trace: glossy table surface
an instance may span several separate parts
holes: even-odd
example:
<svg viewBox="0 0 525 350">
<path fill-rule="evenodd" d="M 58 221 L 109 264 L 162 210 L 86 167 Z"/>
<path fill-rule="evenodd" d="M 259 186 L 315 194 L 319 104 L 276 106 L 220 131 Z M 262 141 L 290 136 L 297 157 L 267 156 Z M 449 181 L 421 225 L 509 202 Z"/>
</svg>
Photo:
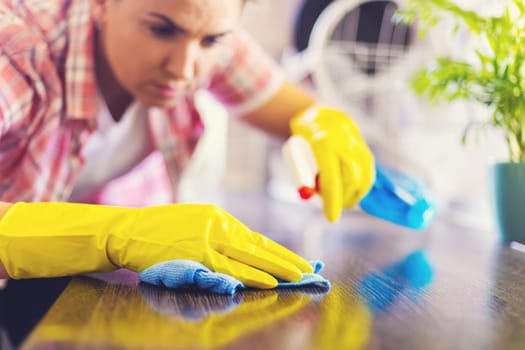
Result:
<svg viewBox="0 0 525 350">
<path fill-rule="evenodd" d="M 222 205 L 254 229 L 264 233 L 310 259 L 321 259 L 326 265 L 322 273 L 333 284 L 329 292 L 316 288 L 261 291 L 244 291 L 233 297 L 163 289 L 137 283 L 136 274 L 122 270 L 109 274 L 74 277 L 48 311 L 20 345 L 24 349 L 287 349 L 525 349 L 525 253 L 498 243 L 489 233 L 463 228 L 447 221 L 444 215 L 439 217 L 431 228 L 423 232 L 406 230 L 356 212 L 347 213 L 338 224 L 326 224 L 319 212 L 306 205 L 291 205 L 261 197 L 240 194 L 228 197 Z"/>
</svg>

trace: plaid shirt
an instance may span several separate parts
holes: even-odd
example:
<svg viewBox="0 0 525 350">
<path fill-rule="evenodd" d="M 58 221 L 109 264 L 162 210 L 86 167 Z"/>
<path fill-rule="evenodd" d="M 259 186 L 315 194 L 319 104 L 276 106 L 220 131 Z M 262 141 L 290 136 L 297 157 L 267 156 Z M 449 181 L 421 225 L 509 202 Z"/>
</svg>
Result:
<svg viewBox="0 0 525 350">
<path fill-rule="evenodd" d="M 94 23 L 91 14 L 91 0 L 0 0 L 0 201 L 67 201 L 84 162 L 81 151 L 97 126 L 97 106 L 93 51 L 94 47 Z M 173 202 L 181 173 L 187 164 L 204 129 L 191 94 L 169 110 L 149 109 L 148 120 L 157 150 L 140 163 L 129 173 L 109 183 L 93 197 L 92 202 L 118 205 L 139 206 Z M 224 48 L 224 54 L 213 70 L 206 87 L 224 105 L 237 113 L 241 113 L 261 103 L 276 91 L 282 81 L 274 63 L 243 33 L 235 33 Z"/>
</svg>

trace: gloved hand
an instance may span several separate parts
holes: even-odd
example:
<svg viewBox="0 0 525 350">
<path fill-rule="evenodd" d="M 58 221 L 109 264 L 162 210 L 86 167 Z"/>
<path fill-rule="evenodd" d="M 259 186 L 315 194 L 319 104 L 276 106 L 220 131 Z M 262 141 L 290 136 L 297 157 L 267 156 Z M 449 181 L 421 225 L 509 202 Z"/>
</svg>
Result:
<svg viewBox="0 0 525 350">
<path fill-rule="evenodd" d="M 360 134 L 359 130 L 350 117 L 338 110 L 314 106 L 295 116 L 290 123 L 292 135 L 298 135 L 304 137 L 309 142 L 315 156 L 319 171 L 319 181 L 320 193 L 323 203 L 323 210 L 327 219 L 333 222 L 338 219 L 343 208 L 353 207 L 356 203 L 368 193 L 375 179 L 375 169 L 373 156 L 365 141 Z"/>
<path fill-rule="evenodd" d="M 252 231 L 228 213 L 214 205 L 194 204 L 176 204 L 143 208 L 126 208 L 84 204 L 62 203 L 15 203 L 0 221 L 0 258 L 11 278 L 50 277 L 61 276 L 98 271 L 108 271 L 120 267 L 136 271 L 141 271 L 159 262 L 177 259 L 184 259 L 199 262 L 212 270 L 233 276 L 248 286 L 259 288 L 274 288 L 278 283 L 275 277 L 289 281 L 300 281 L 304 272 L 311 273 L 313 269 L 306 260 L 260 234 Z"/>
</svg>

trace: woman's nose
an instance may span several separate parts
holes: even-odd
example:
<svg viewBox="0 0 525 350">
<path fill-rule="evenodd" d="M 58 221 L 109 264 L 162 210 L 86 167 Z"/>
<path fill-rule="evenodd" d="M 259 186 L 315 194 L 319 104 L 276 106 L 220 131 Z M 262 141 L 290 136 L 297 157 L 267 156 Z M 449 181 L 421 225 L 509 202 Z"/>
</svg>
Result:
<svg viewBox="0 0 525 350">
<path fill-rule="evenodd" d="M 165 63 L 165 69 L 172 79 L 190 82 L 196 78 L 197 64 L 200 49 L 197 44 L 190 43 L 182 45 L 178 45 L 170 54 Z"/>
</svg>

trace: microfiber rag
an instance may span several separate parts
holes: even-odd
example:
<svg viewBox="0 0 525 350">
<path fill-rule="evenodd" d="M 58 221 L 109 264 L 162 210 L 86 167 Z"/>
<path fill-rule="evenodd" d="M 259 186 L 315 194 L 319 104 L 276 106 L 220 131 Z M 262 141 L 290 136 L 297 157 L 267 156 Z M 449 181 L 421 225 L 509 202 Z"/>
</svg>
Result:
<svg viewBox="0 0 525 350">
<path fill-rule="evenodd" d="M 228 294 L 233 295 L 237 290 L 248 289 L 240 281 L 229 275 L 210 271 L 207 267 L 197 262 L 186 260 L 173 260 L 156 264 L 140 272 L 138 275 L 140 281 L 158 286 L 164 286 L 170 288 L 195 288 L 199 290 L 220 294 Z M 330 282 L 318 274 L 325 265 L 319 261 L 310 261 L 315 273 L 305 273 L 300 281 L 296 282 L 287 282 L 279 280 L 278 288 L 316 286 L 325 289 L 330 289 Z"/>
</svg>

